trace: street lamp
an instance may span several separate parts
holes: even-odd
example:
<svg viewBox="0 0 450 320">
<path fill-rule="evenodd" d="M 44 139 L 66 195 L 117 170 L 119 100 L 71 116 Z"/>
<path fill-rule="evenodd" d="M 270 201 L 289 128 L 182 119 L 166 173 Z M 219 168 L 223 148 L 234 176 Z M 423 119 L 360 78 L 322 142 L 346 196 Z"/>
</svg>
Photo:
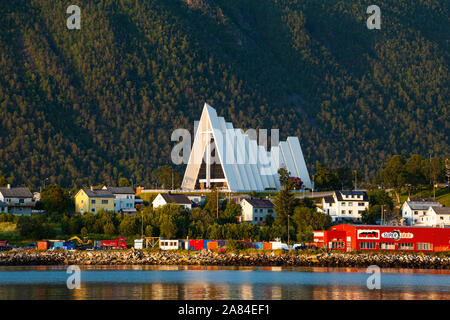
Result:
<svg viewBox="0 0 450 320">
<path fill-rule="evenodd" d="M 46 182 L 45 184 L 46 180 L 49 180 L 48 176 L 47 178 L 45 178 L 43 182 L 44 182 L 44 191 L 46 187 Z"/>
</svg>

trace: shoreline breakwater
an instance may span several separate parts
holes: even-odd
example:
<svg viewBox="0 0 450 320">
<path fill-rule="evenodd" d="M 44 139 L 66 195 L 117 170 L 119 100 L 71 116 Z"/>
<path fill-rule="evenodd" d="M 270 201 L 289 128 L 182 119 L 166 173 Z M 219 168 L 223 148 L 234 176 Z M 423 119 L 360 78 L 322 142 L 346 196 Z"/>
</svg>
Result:
<svg viewBox="0 0 450 320">
<path fill-rule="evenodd" d="M 323 267 L 366 267 L 370 265 L 375 265 L 384 268 L 450 269 L 450 256 L 440 256 L 413 254 L 369 254 L 319 253 L 315 254 L 291 253 L 274 254 L 270 253 L 219 253 L 205 250 L 198 252 L 174 252 L 160 251 L 152 252 L 129 250 L 125 251 L 45 251 L 41 252 L 35 251 L 18 251 L 0 252 L 0 266 L 70 265 L 206 265 L 229 266 L 300 266 Z"/>
</svg>

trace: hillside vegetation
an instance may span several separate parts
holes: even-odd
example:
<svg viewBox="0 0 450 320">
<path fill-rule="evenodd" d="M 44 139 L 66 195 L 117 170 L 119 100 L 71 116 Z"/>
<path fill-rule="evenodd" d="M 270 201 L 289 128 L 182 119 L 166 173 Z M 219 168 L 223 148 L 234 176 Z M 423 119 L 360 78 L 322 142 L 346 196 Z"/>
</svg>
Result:
<svg viewBox="0 0 450 320">
<path fill-rule="evenodd" d="M 445 156 L 449 149 L 448 82 L 449 66 L 448 1 L 428 0 L 407 1 L 387 0 L 378 3 L 382 13 L 382 30 L 368 30 L 366 9 L 374 1 L 260 0 L 104 0 L 90 1 L 17 0 L 3 1 L 0 7 L 0 174 L 8 177 L 11 183 L 39 186 L 45 178 L 63 186 L 101 183 L 114 184 L 120 176 L 131 177 L 136 184 L 154 182 L 154 168 L 170 163 L 171 131 L 180 127 L 192 130 L 194 120 L 199 119 L 204 101 L 208 102 L 238 128 L 280 128 L 281 139 L 291 135 L 299 136 L 308 166 L 312 169 L 317 160 L 330 167 L 346 165 L 359 170 L 367 177 L 385 163 L 393 154 Z M 68 30 L 66 9 L 71 3 L 81 7 L 82 30 Z"/>
</svg>

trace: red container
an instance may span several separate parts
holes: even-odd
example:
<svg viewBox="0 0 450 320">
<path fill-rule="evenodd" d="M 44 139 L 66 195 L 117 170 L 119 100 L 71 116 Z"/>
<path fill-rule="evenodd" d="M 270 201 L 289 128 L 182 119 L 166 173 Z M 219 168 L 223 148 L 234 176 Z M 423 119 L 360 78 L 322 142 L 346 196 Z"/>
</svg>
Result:
<svg viewBox="0 0 450 320">
<path fill-rule="evenodd" d="M 272 248 L 272 243 L 268 242 L 270 243 L 264 242 L 263 245 L 263 249 L 266 250 L 271 250 Z"/>
<path fill-rule="evenodd" d="M 207 245 L 207 249 L 212 250 L 217 250 L 218 248 L 218 242 L 214 241 L 210 241 L 212 242 L 208 242 Z"/>
<path fill-rule="evenodd" d="M 37 244 L 37 249 L 40 250 L 47 250 L 48 248 L 48 241 L 38 241 Z"/>
<path fill-rule="evenodd" d="M 202 250 L 204 247 L 204 241 L 202 240 L 189 240 L 189 249 L 192 250 Z"/>
</svg>

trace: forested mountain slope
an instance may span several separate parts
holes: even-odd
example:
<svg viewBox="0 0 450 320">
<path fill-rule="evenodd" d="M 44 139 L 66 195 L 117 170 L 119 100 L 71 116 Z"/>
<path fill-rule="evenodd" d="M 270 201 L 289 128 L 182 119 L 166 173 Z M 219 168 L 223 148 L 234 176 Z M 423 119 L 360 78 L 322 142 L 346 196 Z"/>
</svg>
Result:
<svg viewBox="0 0 450 320">
<path fill-rule="evenodd" d="M 152 173 L 157 166 L 170 163 L 171 131 L 180 127 L 192 130 L 194 120 L 199 119 L 204 101 L 208 102 L 238 128 L 279 128 L 282 139 L 291 134 L 299 136 L 308 166 L 313 169 L 316 159 L 331 167 L 346 165 L 359 169 L 366 175 L 378 168 L 393 154 L 445 155 L 449 149 L 449 115 L 448 71 L 449 62 L 448 1 L 428 0 L 407 1 L 385 0 L 375 3 L 360 0 L 336 1 L 299 0 L 75 0 L 13 0 L 0 3 L 0 172 L 15 184 L 40 185 L 45 177 L 63 186 L 117 182 L 120 176 L 131 177 L 135 183 L 149 184 L 153 179 Z M 382 30 L 368 30 L 366 9 L 371 3 L 381 6 Z M 81 8 L 82 30 L 66 29 L 67 7 L 73 3 Z"/>
</svg>

